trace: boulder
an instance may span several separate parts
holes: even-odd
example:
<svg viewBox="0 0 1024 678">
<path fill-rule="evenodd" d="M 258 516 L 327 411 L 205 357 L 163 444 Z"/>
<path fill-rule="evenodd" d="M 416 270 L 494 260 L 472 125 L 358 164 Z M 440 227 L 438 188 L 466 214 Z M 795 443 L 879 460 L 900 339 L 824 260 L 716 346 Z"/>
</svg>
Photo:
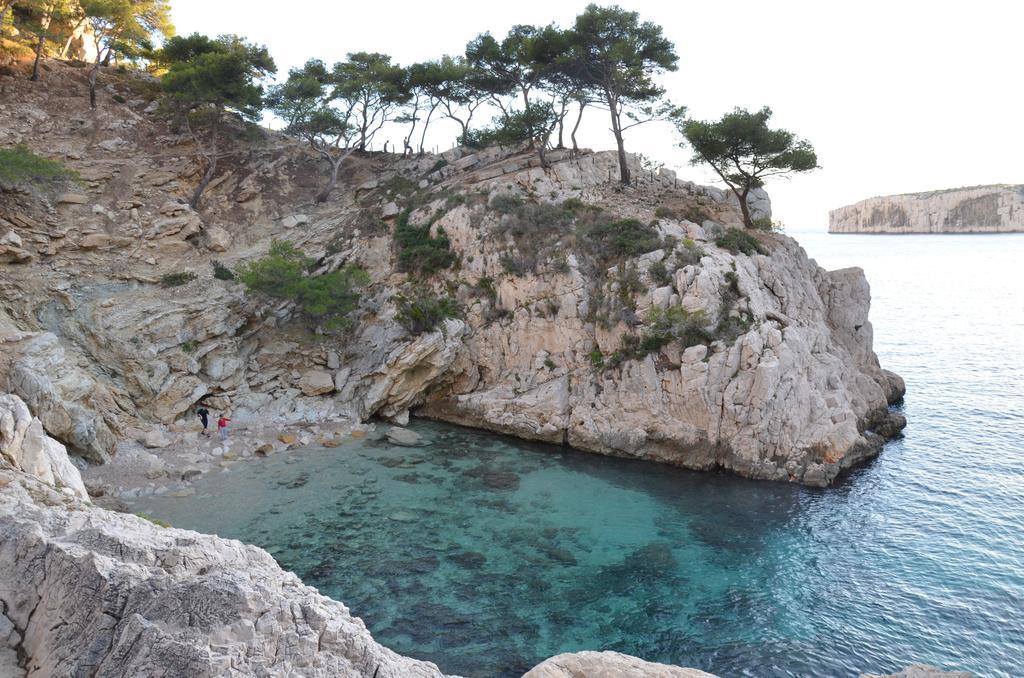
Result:
<svg viewBox="0 0 1024 678">
<path fill-rule="evenodd" d="M 147 449 L 158 449 L 167 447 L 173 442 L 164 430 L 159 428 L 154 428 L 143 435 L 140 441 Z"/>
<path fill-rule="evenodd" d="M 308 370 L 302 375 L 297 384 L 303 395 L 310 396 L 322 395 L 334 391 L 334 380 L 331 373 L 323 370 Z"/>
<path fill-rule="evenodd" d="M 207 248 L 212 251 L 217 252 L 224 252 L 228 250 L 232 241 L 232 236 L 227 230 L 220 226 L 210 225 L 205 230 Z"/>
<path fill-rule="evenodd" d="M 397 203 L 392 201 L 387 203 L 382 207 L 381 214 L 381 218 L 388 219 L 396 216 L 401 212 L 400 208 Z"/>
<path fill-rule="evenodd" d="M 410 447 L 419 446 L 423 444 L 423 440 L 421 436 L 415 432 L 401 427 L 391 427 L 385 434 L 388 441 L 394 445 Z"/>
<path fill-rule="evenodd" d="M 70 461 L 64 446 L 45 434 L 41 421 L 32 416 L 27 405 L 16 395 L 0 392 L 0 457 L 16 468 L 81 499 L 89 499 L 79 471 Z"/>
<path fill-rule="evenodd" d="M 281 222 L 283 227 L 287 229 L 291 229 L 301 225 L 306 225 L 309 221 L 309 217 L 304 214 L 292 214 L 284 217 Z"/>
<path fill-rule="evenodd" d="M 712 674 L 694 669 L 647 662 L 638 658 L 614 652 L 583 651 L 582 652 L 562 654 L 549 658 L 526 673 L 522 678 L 717 678 Z"/>
<path fill-rule="evenodd" d="M 109 246 L 111 243 L 111 236 L 105 233 L 93 233 L 82 236 L 79 240 L 78 245 L 80 249 L 88 250 L 101 248 Z"/>
</svg>

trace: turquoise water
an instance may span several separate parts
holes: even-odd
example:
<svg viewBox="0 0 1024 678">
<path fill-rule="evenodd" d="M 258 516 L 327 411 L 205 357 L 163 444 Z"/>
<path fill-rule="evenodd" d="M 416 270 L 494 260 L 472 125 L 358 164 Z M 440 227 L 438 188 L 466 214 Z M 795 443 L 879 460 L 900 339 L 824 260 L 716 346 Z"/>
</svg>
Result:
<svg viewBox="0 0 1024 678">
<path fill-rule="evenodd" d="M 876 346 L 884 365 L 907 378 L 907 434 L 830 490 L 816 490 L 600 457 L 427 422 L 413 425 L 431 444 L 413 449 L 360 440 L 336 449 L 313 449 L 245 464 L 197 483 L 196 497 L 141 499 L 133 508 L 184 526 L 265 546 L 280 563 L 360 615 L 378 640 L 402 653 L 435 661 L 446 671 L 471 676 L 513 676 L 554 653 L 587 649 L 612 649 L 654 660 L 701 668 L 723 676 L 850 676 L 926 662 L 988 676 L 1024 676 L 1024 275 L 1018 267 L 1024 236 L 798 236 L 810 253 L 830 268 L 858 263 L 866 269 L 873 288 Z"/>
</svg>

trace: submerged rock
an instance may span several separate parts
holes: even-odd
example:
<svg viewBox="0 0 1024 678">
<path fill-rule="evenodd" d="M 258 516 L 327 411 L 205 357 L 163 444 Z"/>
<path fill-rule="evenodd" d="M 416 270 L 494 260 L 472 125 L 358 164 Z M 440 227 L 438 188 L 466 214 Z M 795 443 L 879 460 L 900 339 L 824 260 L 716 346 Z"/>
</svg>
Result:
<svg viewBox="0 0 1024 678">
<path fill-rule="evenodd" d="M 422 445 L 424 442 L 421 436 L 414 431 L 399 427 L 391 427 L 385 434 L 387 439 L 391 444 L 400 446 L 413 447 Z"/>
<path fill-rule="evenodd" d="M 561 654 L 546 660 L 526 673 L 522 678 L 602 678 L 717 678 L 714 675 L 698 670 L 648 662 L 623 654 L 607 651 L 603 652 L 585 651 L 584 652 Z"/>
</svg>

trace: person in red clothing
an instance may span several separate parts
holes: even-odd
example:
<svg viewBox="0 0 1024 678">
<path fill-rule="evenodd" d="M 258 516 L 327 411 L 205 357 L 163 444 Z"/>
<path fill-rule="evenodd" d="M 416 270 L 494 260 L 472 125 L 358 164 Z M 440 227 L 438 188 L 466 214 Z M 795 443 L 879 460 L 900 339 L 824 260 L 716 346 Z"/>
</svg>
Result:
<svg viewBox="0 0 1024 678">
<path fill-rule="evenodd" d="M 224 415 L 221 415 L 217 422 L 218 432 L 221 440 L 226 440 L 228 435 L 227 430 L 228 424 L 231 420 Z"/>
</svg>

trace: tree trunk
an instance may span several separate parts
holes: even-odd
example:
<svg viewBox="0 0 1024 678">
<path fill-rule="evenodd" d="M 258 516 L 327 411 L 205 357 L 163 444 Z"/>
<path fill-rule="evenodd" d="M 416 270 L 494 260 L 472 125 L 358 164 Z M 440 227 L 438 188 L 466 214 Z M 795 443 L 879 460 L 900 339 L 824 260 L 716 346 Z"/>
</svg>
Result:
<svg viewBox="0 0 1024 678">
<path fill-rule="evenodd" d="M 745 186 L 742 194 L 738 195 L 739 199 L 741 212 L 743 217 L 744 227 L 749 229 L 753 227 L 753 223 L 751 218 L 747 201 L 750 189 L 750 186 Z"/>
<path fill-rule="evenodd" d="M 343 158 L 334 159 L 329 157 L 331 170 L 328 182 L 318 194 L 315 199 L 315 203 L 323 203 L 327 201 L 329 196 L 336 186 L 339 170 Z"/>
<path fill-rule="evenodd" d="M 4 29 L 6 22 L 7 15 L 9 10 L 13 4 L 13 0 L 9 0 L 4 2 L 0 6 L 0 36 L 4 35 Z"/>
<path fill-rule="evenodd" d="M 343 163 L 352 153 L 354 149 L 349 149 L 338 158 L 334 158 L 328 153 L 321 150 L 321 155 L 329 162 L 331 169 L 328 182 L 318 194 L 315 199 L 315 203 L 322 203 L 326 202 L 336 186 L 337 181 L 340 168 Z"/>
<path fill-rule="evenodd" d="M 38 81 L 40 76 L 40 71 L 41 57 L 45 41 L 45 35 L 40 35 L 36 46 L 35 57 L 32 74 L 30 78 L 31 81 Z"/>
<path fill-rule="evenodd" d="M 203 192 L 215 175 L 218 161 L 217 144 L 217 133 L 219 115 L 215 115 L 211 124 L 211 153 L 206 155 L 208 166 L 189 203 L 190 207 L 197 209 Z"/>
<path fill-rule="evenodd" d="M 85 21 L 84 17 L 78 20 L 78 21 L 72 29 L 68 38 L 57 57 L 61 59 L 66 59 L 76 33 Z"/>
<path fill-rule="evenodd" d="M 586 104 L 580 101 L 579 110 L 576 122 L 571 131 L 572 148 L 574 157 L 578 153 L 579 149 L 577 144 L 576 133 L 581 123 L 583 113 Z"/>
<path fill-rule="evenodd" d="M 423 129 L 419 146 L 419 155 L 423 155 L 424 151 L 425 137 L 430 123 L 431 117 L 436 108 L 438 104 L 435 103 L 430 109 L 424 123 L 424 127 Z"/>
<path fill-rule="evenodd" d="M 88 77 L 89 85 L 90 108 L 94 109 L 97 107 L 96 96 L 96 83 L 100 66 L 98 55 L 97 60 L 90 72 Z"/>
<path fill-rule="evenodd" d="M 611 117 L 613 134 L 616 139 L 618 159 L 620 171 L 620 182 L 624 185 L 630 185 L 631 178 L 627 164 L 620 118 L 620 111 L 616 102 L 610 94 L 608 100 Z"/>
</svg>

